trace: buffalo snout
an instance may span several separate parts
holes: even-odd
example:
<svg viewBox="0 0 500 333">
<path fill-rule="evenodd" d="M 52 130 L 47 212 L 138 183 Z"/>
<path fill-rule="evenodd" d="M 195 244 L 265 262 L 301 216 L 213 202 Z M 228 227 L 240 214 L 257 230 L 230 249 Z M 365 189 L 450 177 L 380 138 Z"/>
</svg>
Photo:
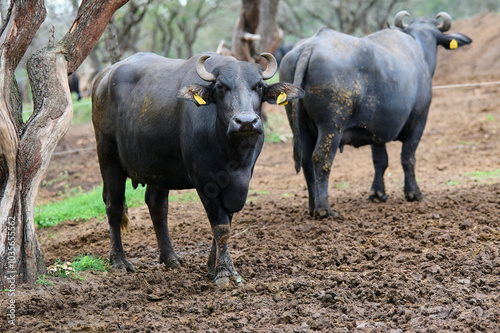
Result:
<svg viewBox="0 0 500 333">
<path fill-rule="evenodd" d="M 248 135 L 259 134 L 263 133 L 263 127 L 261 119 L 257 114 L 253 113 L 243 113 L 233 116 L 229 125 L 228 132 L 229 134 Z"/>
</svg>

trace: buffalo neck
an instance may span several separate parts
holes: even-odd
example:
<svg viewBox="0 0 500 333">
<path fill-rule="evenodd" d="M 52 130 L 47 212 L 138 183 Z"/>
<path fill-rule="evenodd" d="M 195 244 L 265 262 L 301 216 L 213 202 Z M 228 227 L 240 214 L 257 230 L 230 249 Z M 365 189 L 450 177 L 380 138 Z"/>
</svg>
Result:
<svg viewBox="0 0 500 333">
<path fill-rule="evenodd" d="M 437 46 L 436 37 L 429 31 L 414 30 L 410 32 L 410 33 L 415 39 L 421 51 L 428 66 L 429 72 L 432 78 L 434 73 L 437 62 Z"/>
</svg>

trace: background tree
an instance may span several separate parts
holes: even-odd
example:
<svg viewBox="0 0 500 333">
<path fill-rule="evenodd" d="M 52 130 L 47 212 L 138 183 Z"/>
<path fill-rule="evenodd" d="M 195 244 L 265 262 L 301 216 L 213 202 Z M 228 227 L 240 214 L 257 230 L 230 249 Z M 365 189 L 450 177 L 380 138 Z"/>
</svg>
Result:
<svg viewBox="0 0 500 333">
<path fill-rule="evenodd" d="M 46 17 L 46 8 L 43 0 L 13 0 L 10 6 L 0 32 L 0 228 L 0 285 L 5 286 L 8 277 L 15 277 L 18 282 L 34 283 L 38 274 L 45 272 L 45 264 L 38 244 L 33 220 L 35 199 L 43 176 L 55 147 L 70 125 L 72 114 L 72 103 L 67 81 L 67 76 L 76 70 L 94 47 L 114 12 L 129 0 L 111 0 L 104 2 L 97 0 L 83 0 L 80 6 L 75 20 L 70 29 L 58 43 L 54 43 L 53 34 L 49 41 L 49 45 L 36 51 L 28 60 L 28 74 L 33 92 L 34 113 L 25 123 L 22 118 L 22 109 L 14 86 L 14 71 L 33 40 L 36 32 Z"/>
</svg>

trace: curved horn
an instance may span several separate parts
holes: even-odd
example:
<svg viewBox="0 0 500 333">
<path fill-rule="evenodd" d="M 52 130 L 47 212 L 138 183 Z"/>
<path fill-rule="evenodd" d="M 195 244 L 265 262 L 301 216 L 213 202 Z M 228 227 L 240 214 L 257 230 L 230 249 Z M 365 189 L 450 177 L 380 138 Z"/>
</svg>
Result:
<svg viewBox="0 0 500 333">
<path fill-rule="evenodd" d="M 442 32 L 444 32 L 448 31 L 451 27 L 451 21 L 452 21 L 451 17 L 448 13 L 444 12 L 441 12 L 436 15 L 436 19 L 441 18 L 443 19 L 443 22 L 436 25 L 438 29 Z"/>
<path fill-rule="evenodd" d="M 197 60 L 196 67 L 197 74 L 198 74 L 200 78 L 206 81 L 211 82 L 215 81 L 216 79 L 215 75 L 207 71 L 204 65 L 206 59 L 210 57 L 210 55 L 203 55 Z"/>
<path fill-rule="evenodd" d="M 272 54 L 266 52 L 259 54 L 267 60 L 267 67 L 262 74 L 264 81 L 273 77 L 277 70 L 277 62 L 275 58 Z"/>
<path fill-rule="evenodd" d="M 401 11 L 396 14 L 394 22 L 395 22 L 395 26 L 402 29 L 405 29 L 408 25 L 403 23 L 403 20 L 405 16 L 410 16 L 409 12 L 408 12 L 404 10 L 402 11 Z"/>
</svg>

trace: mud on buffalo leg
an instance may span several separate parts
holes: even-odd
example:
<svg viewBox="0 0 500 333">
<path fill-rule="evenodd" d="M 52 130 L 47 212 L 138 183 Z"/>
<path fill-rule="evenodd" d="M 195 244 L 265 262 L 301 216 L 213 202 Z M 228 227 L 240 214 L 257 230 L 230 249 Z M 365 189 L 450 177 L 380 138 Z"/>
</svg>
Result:
<svg viewBox="0 0 500 333">
<path fill-rule="evenodd" d="M 232 277 L 238 283 L 242 282 L 242 279 L 235 269 L 228 248 L 228 243 L 230 235 L 230 230 L 232 215 L 225 212 L 220 205 L 208 202 L 204 203 L 208 218 L 209 218 L 213 234 L 213 239 L 211 251 L 207 262 L 208 270 L 207 276 L 220 286 L 226 286 Z"/>
<path fill-rule="evenodd" d="M 375 172 L 373 182 L 369 194 L 369 200 L 373 201 L 378 200 L 385 202 L 388 196 L 385 192 L 384 178 L 384 174 L 388 166 L 388 156 L 385 143 L 381 145 L 371 145 L 372 154 L 372 158 L 374 166 Z"/>
<path fill-rule="evenodd" d="M 318 129 L 318 140 L 313 152 L 312 159 L 314 165 L 316 193 L 314 216 L 321 218 L 324 218 L 330 216 L 338 216 L 338 214 L 330 208 L 328 194 L 328 190 L 329 178 L 333 161 L 340 144 L 341 138 L 340 133 L 336 132 L 333 124 L 329 124 L 324 121 Z"/>
<path fill-rule="evenodd" d="M 110 231 L 111 250 L 110 255 L 110 262 L 114 268 L 123 269 L 134 272 L 135 270 L 133 265 L 127 260 L 123 250 L 121 238 L 121 229 L 122 221 L 127 222 L 128 218 L 126 214 L 125 203 L 125 185 L 126 177 L 120 165 L 109 163 L 101 164 L 103 180 L 103 199 L 106 206 L 106 210 Z"/>
<path fill-rule="evenodd" d="M 153 222 L 158 244 L 160 253 L 160 263 L 164 263 L 167 268 L 174 268 L 180 265 L 179 259 L 180 259 L 173 248 L 169 235 L 168 226 L 168 199 L 169 191 L 161 189 L 148 185 L 146 191 L 145 200 L 148 206 L 151 217 Z"/>
</svg>

